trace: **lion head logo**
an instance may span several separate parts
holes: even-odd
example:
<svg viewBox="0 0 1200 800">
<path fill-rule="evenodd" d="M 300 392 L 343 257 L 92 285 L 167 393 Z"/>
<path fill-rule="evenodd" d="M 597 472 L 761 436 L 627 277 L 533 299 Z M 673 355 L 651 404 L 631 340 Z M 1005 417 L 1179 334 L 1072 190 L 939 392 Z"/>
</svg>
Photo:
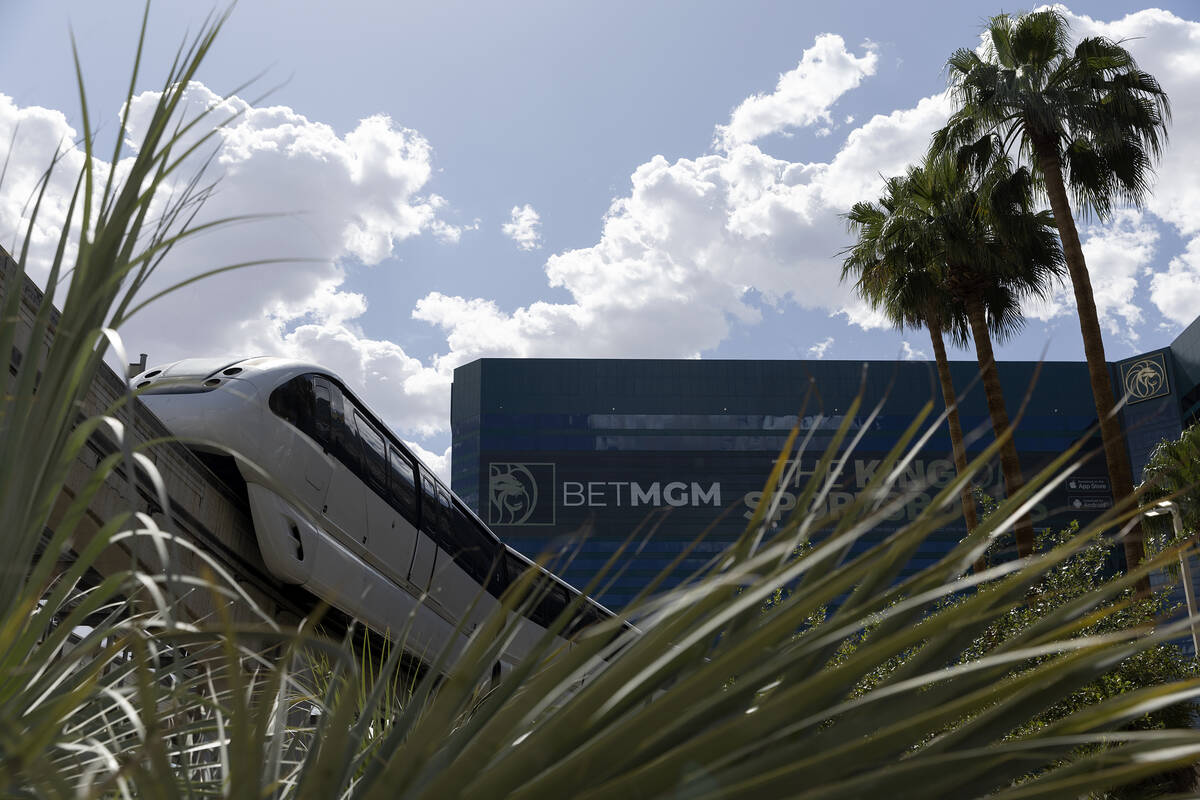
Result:
<svg viewBox="0 0 1200 800">
<path fill-rule="evenodd" d="M 489 471 L 489 524 L 520 525 L 529 520 L 537 506 L 538 500 L 538 491 L 537 482 L 528 468 L 521 464 L 491 463 Z"/>
<path fill-rule="evenodd" d="M 1165 384 L 1166 377 L 1162 366 L 1158 361 L 1151 359 L 1143 359 L 1136 362 L 1126 371 L 1124 379 L 1124 387 L 1127 394 L 1133 399 L 1142 400 L 1159 395 Z"/>
</svg>

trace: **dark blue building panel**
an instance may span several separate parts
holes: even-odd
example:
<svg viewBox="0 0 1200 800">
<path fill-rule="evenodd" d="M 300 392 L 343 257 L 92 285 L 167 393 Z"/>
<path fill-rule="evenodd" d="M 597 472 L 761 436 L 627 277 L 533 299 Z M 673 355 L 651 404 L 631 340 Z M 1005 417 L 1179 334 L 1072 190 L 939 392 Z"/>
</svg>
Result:
<svg viewBox="0 0 1200 800">
<path fill-rule="evenodd" d="M 849 423 L 855 451 L 834 461 L 835 483 L 823 503 L 826 510 L 851 501 L 926 402 L 934 401 L 934 417 L 943 410 L 933 365 L 926 362 L 482 359 L 455 370 L 452 405 L 452 487 L 501 537 L 533 558 L 566 545 L 574 556 L 560 570 L 573 585 L 586 586 L 627 539 L 633 542 L 597 595 L 615 608 L 627 602 L 702 533 L 706 538 L 684 564 L 684 573 L 702 565 L 741 533 L 790 430 L 797 425 L 811 438 L 791 486 L 784 488 L 781 512 L 787 513 L 860 392 L 864 402 Z M 1028 478 L 1084 436 L 1088 461 L 1032 511 L 1035 527 L 1060 527 L 1075 519 L 1085 524 L 1112 504 L 1086 365 L 1081 362 L 1009 362 L 998 365 L 1024 473 Z M 1117 396 L 1127 398 L 1121 415 L 1136 480 L 1157 442 L 1177 436 L 1200 410 L 1200 324 L 1193 324 L 1170 346 L 1109 365 Z M 901 484 L 923 487 L 908 506 L 874 532 L 866 547 L 912 518 L 954 474 L 949 436 L 944 426 L 931 437 L 910 466 Z M 985 400 L 973 361 L 951 364 L 970 456 L 993 441 Z M 961 517 L 935 533 L 914 556 L 909 571 L 943 556 L 966 532 Z M 978 482 L 989 495 L 1004 494 L 998 465 L 992 465 Z"/>
</svg>

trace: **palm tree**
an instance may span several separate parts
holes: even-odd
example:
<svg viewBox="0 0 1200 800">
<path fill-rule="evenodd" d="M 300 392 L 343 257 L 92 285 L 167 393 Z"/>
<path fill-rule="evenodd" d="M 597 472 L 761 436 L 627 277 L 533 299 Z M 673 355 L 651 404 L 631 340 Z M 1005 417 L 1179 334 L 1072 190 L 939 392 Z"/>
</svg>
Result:
<svg viewBox="0 0 1200 800">
<path fill-rule="evenodd" d="M 1032 177 L 1027 169 L 1012 170 L 1011 162 L 1000 152 L 996 143 L 980 142 L 967 161 L 934 156 L 908 172 L 905 214 L 925 239 L 924 249 L 931 254 L 941 274 L 943 290 L 961 311 L 950 330 L 961 345 L 969 339 L 974 344 L 994 435 L 1005 442 L 999 451 L 1006 492 L 1011 497 L 1025 484 L 992 348 L 993 335 L 1002 341 L 1018 333 L 1025 322 L 1019 307 L 1026 298 L 1046 295 L 1062 271 L 1062 257 L 1049 212 L 1032 209 Z M 1024 514 L 1013 527 L 1019 555 L 1026 556 L 1034 551 L 1032 520 Z"/>
<path fill-rule="evenodd" d="M 913 223 L 895 212 L 907 205 L 903 196 L 907 185 L 902 178 L 893 177 L 886 182 L 884 194 L 878 202 L 858 202 L 844 216 L 858 241 L 843 252 L 842 281 L 855 275 L 855 290 L 872 308 L 882 311 L 897 329 L 925 327 L 929 332 L 944 402 L 947 409 L 954 464 L 959 475 L 967 470 L 967 462 L 955 391 L 945 348 L 944 334 L 951 316 L 950 299 L 943 289 L 939 274 L 931 268 L 931 253 L 920 251 L 921 237 L 906 227 Z M 979 524 L 975 502 L 969 487 L 963 487 L 960 496 L 968 535 Z"/>
<path fill-rule="evenodd" d="M 987 133 L 997 133 L 1026 160 L 1048 194 L 1072 283 L 1114 499 L 1119 502 L 1133 493 L 1132 471 L 1114 408 L 1115 402 L 1089 276 L 1069 200 L 1067 183 L 1078 207 L 1106 218 L 1115 201 L 1139 204 L 1147 191 L 1153 163 L 1160 156 L 1170 115 L 1169 100 L 1155 78 L 1139 69 L 1131 54 L 1117 43 L 1102 37 L 1085 38 L 1071 50 L 1069 26 L 1061 12 L 1050 9 L 1017 16 L 1002 14 L 989 20 L 984 53 L 960 48 L 948 61 L 950 84 L 961 106 L 935 140 L 935 148 L 947 153 Z M 1134 527 L 1125 541 L 1126 560 L 1131 567 L 1144 558 L 1140 527 Z"/>
</svg>

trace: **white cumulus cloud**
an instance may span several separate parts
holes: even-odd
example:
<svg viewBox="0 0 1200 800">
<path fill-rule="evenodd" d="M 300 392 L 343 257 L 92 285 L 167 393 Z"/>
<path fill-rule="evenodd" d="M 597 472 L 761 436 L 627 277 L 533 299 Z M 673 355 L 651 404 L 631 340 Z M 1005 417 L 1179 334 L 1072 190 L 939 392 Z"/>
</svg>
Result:
<svg viewBox="0 0 1200 800">
<path fill-rule="evenodd" d="M 718 138 L 726 148 L 755 141 L 765 136 L 821 122 L 832 123 L 830 108 L 846 92 L 858 86 L 864 78 L 875 73 L 878 58 L 873 46 L 868 44 L 862 57 L 847 51 L 843 37 L 833 34 L 822 34 L 817 36 L 813 46 L 805 50 L 799 63 L 795 68 L 781 75 L 774 91 L 769 94 L 756 94 L 746 99 L 733 111 L 728 125 L 718 126 Z"/>
<path fill-rule="evenodd" d="M 535 302 L 509 311 L 489 300 L 432 293 L 418 302 L 412 316 L 443 329 L 449 349 L 434 361 L 439 372 L 449 375 L 453 368 L 479 357 L 696 357 L 723 342 L 734 322 L 756 323 L 764 307 L 787 303 L 845 314 L 849 320 L 868 328 L 887 324 L 880 315 L 863 306 L 841 282 L 838 252 L 849 241 L 841 214 L 854 202 L 879 192 L 885 175 L 897 174 L 925 151 L 931 132 L 952 110 L 944 93 L 921 100 L 916 107 L 876 115 L 851 133 L 831 162 L 792 162 L 771 156 L 753 144 L 741 144 L 722 152 L 670 161 L 659 155 L 633 170 L 628 194 L 611 202 L 596 244 L 551 255 L 544 266 L 549 286 L 568 291 L 570 302 Z"/>
<path fill-rule="evenodd" d="M 481 355 L 694 357 L 720 344 L 736 320 L 753 323 L 765 305 L 788 303 L 841 315 L 862 328 L 888 327 L 888 322 L 840 285 L 838 251 L 849 241 L 840 214 L 856 201 L 877 196 L 884 176 L 899 174 L 925 152 L 931 134 L 954 108 L 945 91 L 923 98 L 913 106 L 874 115 L 852 131 L 829 162 L 793 162 L 773 157 L 752 141 L 773 132 L 830 121 L 828 99 L 797 101 L 791 87 L 827 66 L 853 59 L 840 41 L 822 37 L 807 53 L 799 68 L 783 77 L 775 93 L 748 98 L 721 130 L 722 150 L 693 158 L 654 158 L 633 170 L 628 193 L 611 203 L 596 244 L 552 255 L 545 264 L 549 285 L 568 290 L 571 302 L 536 302 L 511 310 L 482 299 L 430 295 L 419 302 L 413 315 L 445 330 L 449 348 L 436 362 L 442 372 Z M 1151 219 L 1134 211 L 1122 211 L 1109 221 L 1081 226 L 1098 307 L 1105 328 L 1133 344 L 1145 319 L 1135 293 L 1149 285 L 1179 287 L 1179 298 L 1200 282 L 1200 263 L 1183 255 L 1161 268 L 1158 235 Z M 1074 17 L 1077 35 L 1101 32 L 1124 40 L 1173 93 L 1176 131 L 1199 110 L 1200 38 L 1196 25 L 1165 12 L 1145 11 L 1104 26 Z M 1187 199 L 1200 181 L 1200 146 L 1176 133 L 1163 166 L 1158 191 L 1146 210 L 1185 231 L 1200 230 L 1200 205 Z M 1045 304 L 1028 311 L 1041 320 L 1074 312 L 1070 289 L 1063 287 Z M 840 85 L 852 88 L 875 68 L 872 51 L 856 59 L 858 78 Z M 1172 294 L 1163 288 L 1151 296 L 1170 317 L 1183 319 L 1182 302 L 1165 311 Z"/>
<path fill-rule="evenodd" d="M 536 210 L 529 204 L 512 207 L 509 222 L 502 225 L 502 232 L 514 241 L 521 250 L 530 251 L 541 247 L 540 217 Z"/>
<path fill-rule="evenodd" d="M 1143 309 L 1136 304 L 1134 295 L 1142 275 L 1149 271 L 1157 251 L 1158 231 L 1142 213 L 1131 209 L 1120 209 L 1107 222 L 1084 225 L 1080 233 L 1098 315 L 1104 329 L 1135 346 L 1138 338 L 1137 328 L 1143 321 Z M 1075 301 L 1070 281 L 1058 284 L 1049 300 L 1029 304 L 1026 310 L 1028 316 L 1044 320 L 1075 314 Z"/>
<path fill-rule="evenodd" d="M 195 355 L 275 354 L 308 359 L 331 365 L 398 429 L 423 434 L 445 427 L 448 378 L 408 356 L 398 344 L 367 338 L 355 323 L 367 309 L 367 298 L 342 288 L 348 267 L 377 264 L 392 255 L 397 242 L 426 233 L 448 240 L 459 227 L 444 219 L 445 200 L 426 191 L 432 172 L 432 148 L 420 134 L 381 115 L 368 117 L 344 136 L 283 106 L 255 107 L 235 97 L 225 101 L 199 83 L 188 87 L 185 115 L 216 106 L 215 122 L 239 114 L 216 134 L 220 149 L 208 176 L 221 182 L 195 222 L 273 211 L 283 216 L 227 227 L 182 243 L 167 256 L 147 291 L 151 292 L 218 266 L 258 259 L 292 258 L 296 260 L 236 271 L 201 281 L 137 314 L 121 331 L 131 352 L 146 351 L 157 363 Z M 44 279 L 82 153 L 69 145 L 77 137 L 60 112 L 18 107 L 11 99 L 0 94 L 0 158 L 11 155 L 0 204 L 0 234 L 8 245 L 24 234 L 29 214 L 26 199 L 60 141 L 68 151 L 32 234 L 28 268 L 35 278 Z M 132 100 L 131 125 L 135 142 L 157 97 L 145 92 Z M 209 151 L 201 150 L 164 190 L 177 191 Z"/>
<path fill-rule="evenodd" d="M 1189 241 L 1184 252 L 1170 260 L 1166 270 L 1155 272 L 1150 279 L 1150 292 L 1152 301 L 1166 318 L 1180 325 L 1187 325 L 1195 319 L 1200 311 L 1200 236 Z"/>
<path fill-rule="evenodd" d="M 905 340 L 902 343 L 902 356 L 903 360 L 928 360 L 928 355 L 923 351 L 914 347 L 909 341 Z"/>
</svg>

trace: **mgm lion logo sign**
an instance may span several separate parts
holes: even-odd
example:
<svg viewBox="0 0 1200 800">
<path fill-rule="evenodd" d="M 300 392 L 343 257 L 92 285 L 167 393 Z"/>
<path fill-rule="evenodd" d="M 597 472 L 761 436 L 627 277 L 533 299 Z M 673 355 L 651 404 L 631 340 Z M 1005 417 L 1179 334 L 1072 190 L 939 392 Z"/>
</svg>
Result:
<svg viewBox="0 0 1200 800">
<path fill-rule="evenodd" d="M 1170 392 L 1169 388 L 1163 354 L 1158 353 L 1142 357 L 1120 364 L 1122 388 L 1130 404 L 1166 395 Z"/>
<path fill-rule="evenodd" d="M 488 501 L 488 525 L 555 525 L 555 465 L 551 463 L 517 463 L 491 462 L 489 466 Z"/>
</svg>

